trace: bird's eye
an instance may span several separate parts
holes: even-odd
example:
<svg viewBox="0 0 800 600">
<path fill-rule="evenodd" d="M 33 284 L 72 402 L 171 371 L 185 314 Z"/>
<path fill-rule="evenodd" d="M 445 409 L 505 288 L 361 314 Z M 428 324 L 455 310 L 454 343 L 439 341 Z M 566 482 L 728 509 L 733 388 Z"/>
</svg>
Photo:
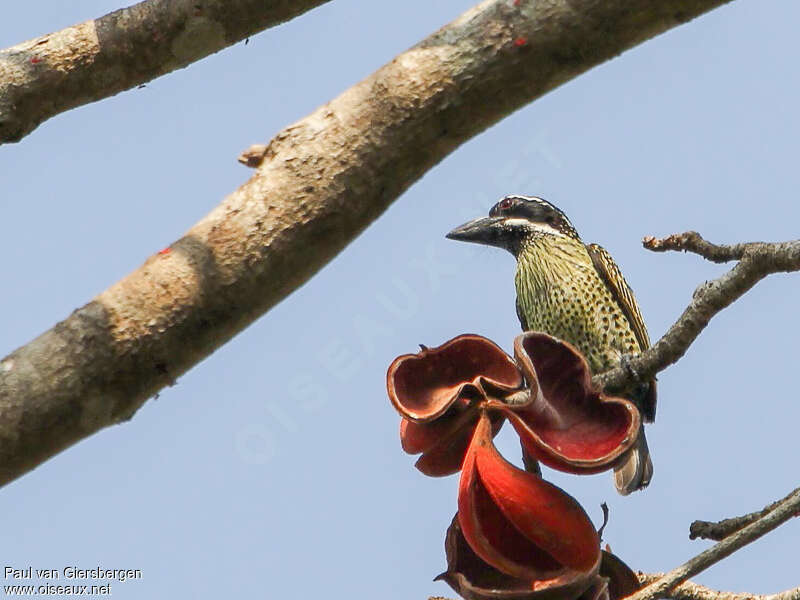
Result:
<svg viewBox="0 0 800 600">
<path fill-rule="evenodd" d="M 512 208 L 513 204 L 513 200 L 509 198 L 505 198 L 499 202 L 498 206 L 499 210 L 504 211 L 510 210 Z"/>
</svg>

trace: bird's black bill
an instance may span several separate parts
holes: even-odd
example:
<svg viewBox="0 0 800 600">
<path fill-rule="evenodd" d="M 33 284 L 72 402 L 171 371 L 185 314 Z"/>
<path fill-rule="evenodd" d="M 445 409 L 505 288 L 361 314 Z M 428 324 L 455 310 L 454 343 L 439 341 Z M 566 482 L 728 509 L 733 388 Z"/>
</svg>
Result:
<svg viewBox="0 0 800 600">
<path fill-rule="evenodd" d="M 495 246 L 503 246 L 503 229 L 502 224 L 504 217 L 482 217 L 470 221 L 450 231 L 446 236 L 449 239 Z"/>
</svg>

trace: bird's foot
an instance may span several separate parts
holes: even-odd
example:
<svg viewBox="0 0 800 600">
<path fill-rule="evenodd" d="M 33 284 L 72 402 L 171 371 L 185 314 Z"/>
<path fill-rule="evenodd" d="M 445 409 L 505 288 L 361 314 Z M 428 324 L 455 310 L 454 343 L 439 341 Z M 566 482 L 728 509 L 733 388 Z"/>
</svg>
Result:
<svg viewBox="0 0 800 600">
<path fill-rule="evenodd" d="M 620 359 L 620 364 L 622 368 L 626 370 L 637 383 L 641 381 L 641 377 L 631 362 L 635 355 L 629 354 L 623 354 Z"/>
</svg>

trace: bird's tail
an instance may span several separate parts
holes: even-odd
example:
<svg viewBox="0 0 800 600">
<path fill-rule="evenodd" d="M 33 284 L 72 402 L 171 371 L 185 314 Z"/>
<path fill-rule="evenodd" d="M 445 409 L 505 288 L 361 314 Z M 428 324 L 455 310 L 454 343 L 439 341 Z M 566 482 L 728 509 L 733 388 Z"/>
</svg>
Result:
<svg viewBox="0 0 800 600">
<path fill-rule="evenodd" d="M 643 427 L 641 427 L 638 437 L 637 444 L 629 450 L 615 470 L 614 475 L 616 490 L 622 495 L 627 495 L 633 492 L 647 487 L 653 474 L 653 468 Z"/>
</svg>

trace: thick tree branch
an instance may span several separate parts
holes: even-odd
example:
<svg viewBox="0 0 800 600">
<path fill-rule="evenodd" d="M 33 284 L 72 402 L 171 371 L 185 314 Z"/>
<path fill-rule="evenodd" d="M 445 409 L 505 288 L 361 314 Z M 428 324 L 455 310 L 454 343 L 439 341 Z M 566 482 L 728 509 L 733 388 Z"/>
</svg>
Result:
<svg viewBox="0 0 800 600">
<path fill-rule="evenodd" d="M 760 242 L 722 246 L 711 244 L 694 232 L 673 235 L 663 239 L 648 237 L 643 240 L 644 247 L 654 251 L 681 250 L 693 252 L 715 262 L 739 261 L 732 269 L 717 279 L 701 284 L 695 291 L 691 302 L 680 317 L 660 340 L 642 354 L 630 359 L 628 367 L 620 367 L 594 377 L 594 381 L 598 386 L 612 390 L 625 388 L 631 385 L 636 377 L 645 382 L 665 368 L 679 360 L 713 317 L 748 291 L 760 280 L 773 273 L 788 272 L 800 270 L 800 240 L 777 243 L 766 243 Z"/>
<path fill-rule="evenodd" d="M 517 108 L 627 48 L 721 4 L 726 0 L 554 0 L 547 2 L 489 0 L 478 5 L 303 120 L 283 130 L 271 141 L 254 176 L 169 248 L 148 258 L 144 265 L 35 340 L 0 361 L 0 483 L 8 482 L 62 449 L 100 429 L 131 417 L 143 402 L 216 349 L 311 277 L 389 206 L 409 186 L 456 147 Z"/>
<path fill-rule="evenodd" d="M 679 567 L 652 582 L 646 587 L 627 597 L 627 600 L 655 600 L 659 598 L 671 597 L 671 590 L 695 575 L 730 555 L 739 549 L 769 532 L 796 515 L 800 509 L 800 487 L 778 504 L 776 508 L 759 519 L 706 550 Z"/>
<path fill-rule="evenodd" d="M 760 511 L 753 512 L 742 516 L 725 519 L 718 522 L 712 522 L 697 520 L 690 525 L 690 533 L 689 537 L 693 540 L 699 538 L 719 541 L 761 518 L 773 510 L 789 497 L 785 498 L 772 503 Z M 792 494 L 799 493 L 800 487 L 792 492 Z"/>
<path fill-rule="evenodd" d="M 692 582 L 686 582 L 670 590 L 668 597 L 677 600 L 800 600 L 800 587 L 775 594 L 767 594 L 761 595 L 749 593 L 739 593 L 714 590 Z M 664 577 L 663 573 L 648 574 L 639 572 L 638 576 L 640 581 L 644 586 L 655 582 Z"/>
<path fill-rule="evenodd" d="M 277 25 L 330 0 L 146 0 L 99 18 L 48 34 L 0 51 L 0 144 L 18 141 L 47 119 L 72 108 L 108 97 L 146 82 L 212 54 L 269 27 Z"/>
</svg>

